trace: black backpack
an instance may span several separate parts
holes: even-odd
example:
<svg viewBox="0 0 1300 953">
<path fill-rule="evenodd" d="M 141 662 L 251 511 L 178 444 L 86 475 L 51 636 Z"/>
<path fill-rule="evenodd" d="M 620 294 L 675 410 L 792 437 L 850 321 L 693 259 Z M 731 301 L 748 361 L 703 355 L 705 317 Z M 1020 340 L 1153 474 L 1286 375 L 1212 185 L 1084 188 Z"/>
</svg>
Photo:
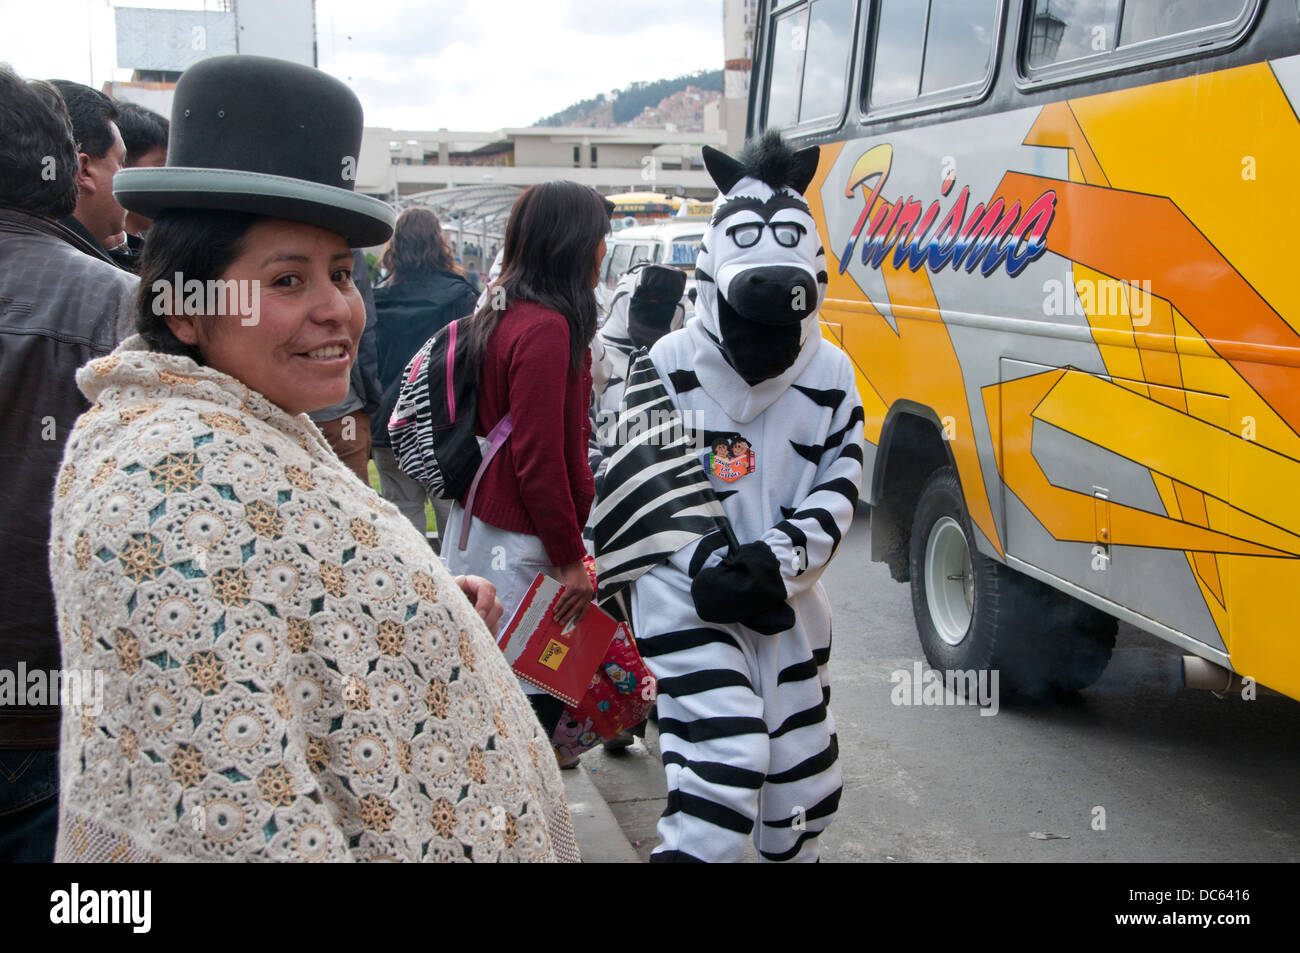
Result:
<svg viewBox="0 0 1300 953">
<path fill-rule="evenodd" d="M 468 359 L 468 335 L 463 333 L 467 319 L 459 319 L 438 332 L 414 355 L 400 378 L 398 396 L 388 424 L 392 450 L 402 471 L 425 486 L 434 497 L 457 501 L 467 496 L 466 511 L 471 512 L 473 497 L 482 474 L 511 431 L 511 416 L 507 413 L 485 438 L 476 437 L 475 430 L 478 381 Z M 464 521 L 466 531 L 471 521 L 467 515 Z"/>
</svg>

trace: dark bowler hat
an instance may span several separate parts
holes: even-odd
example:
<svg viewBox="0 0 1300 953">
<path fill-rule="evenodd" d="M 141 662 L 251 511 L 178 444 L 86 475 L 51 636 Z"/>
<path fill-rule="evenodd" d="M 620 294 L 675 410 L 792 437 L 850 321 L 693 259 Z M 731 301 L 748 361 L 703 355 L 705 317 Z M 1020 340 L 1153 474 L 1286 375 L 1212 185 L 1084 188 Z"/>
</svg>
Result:
<svg viewBox="0 0 1300 953">
<path fill-rule="evenodd" d="M 342 234 L 352 248 L 381 244 L 392 236 L 396 212 L 386 203 L 353 191 L 363 130 L 363 115 L 359 100 L 345 84 L 320 70 L 278 59 L 248 55 L 230 55 L 201 60 L 183 73 L 175 88 L 166 167 L 122 169 L 114 178 L 114 194 L 123 208 L 151 218 L 168 208 L 210 209 L 246 212 L 315 225 Z"/>
</svg>

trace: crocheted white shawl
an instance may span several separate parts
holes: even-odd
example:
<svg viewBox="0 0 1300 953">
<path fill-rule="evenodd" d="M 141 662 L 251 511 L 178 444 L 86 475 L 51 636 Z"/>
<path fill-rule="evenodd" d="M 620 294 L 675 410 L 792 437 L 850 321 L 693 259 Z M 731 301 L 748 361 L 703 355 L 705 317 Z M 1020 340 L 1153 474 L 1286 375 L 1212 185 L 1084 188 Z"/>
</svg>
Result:
<svg viewBox="0 0 1300 953">
<path fill-rule="evenodd" d="M 490 634 L 417 530 L 344 467 L 307 416 L 291 416 L 229 376 L 184 358 L 149 352 L 138 336 L 78 372 L 78 385 L 92 403 L 70 436 L 54 499 L 50 558 L 66 671 L 102 673 L 102 701 L 89 692 L 62 712 L 59 860 L 577 860 L 572 828 L 550 745 Z"/>
</svg>

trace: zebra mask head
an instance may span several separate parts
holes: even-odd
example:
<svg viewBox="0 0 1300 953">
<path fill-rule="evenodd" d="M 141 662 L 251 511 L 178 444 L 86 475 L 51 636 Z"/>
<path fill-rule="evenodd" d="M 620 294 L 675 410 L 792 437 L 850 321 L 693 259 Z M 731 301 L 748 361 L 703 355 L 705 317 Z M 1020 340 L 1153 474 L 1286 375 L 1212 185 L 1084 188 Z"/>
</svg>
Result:
<svg viewBox="0 0 1300 953">
<path fill-rule="evenodd" d="M 696 313 L 732 368 L 751 386 L 781 374 L 794 363 L 809 334 L 816 333 L 817 313 L 826 290 L 825 254 L 808 206 L 802 196 L 816 172 L 820 149 L 815 146 L 795 152 L 774 130 L 747 145 L 737 160 L 708 146 L 703 147 L 704 164 L 722 194 L 700 248 L 696 270 L 698 296 Z"/>
</svg>

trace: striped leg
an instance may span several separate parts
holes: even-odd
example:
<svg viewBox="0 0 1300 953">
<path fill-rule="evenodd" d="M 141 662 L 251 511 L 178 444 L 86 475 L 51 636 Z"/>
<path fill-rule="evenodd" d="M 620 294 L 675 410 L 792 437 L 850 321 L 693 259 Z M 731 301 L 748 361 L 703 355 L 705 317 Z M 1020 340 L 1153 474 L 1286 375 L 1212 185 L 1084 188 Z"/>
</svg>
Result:
<svg viewBox="0 0 1300 953">
<path fill-rule="evenodd" d="M 658 703 L 660 743 L 668 790 L 667 806 L 657 828 L 661 843 L 652 858 L 656 861 L 685 860 L 728 862 L 739 860 L 755 825 L 760 791 L 768 767 L 769 745 L 762 700 L 751 687 L 747 661 L 737 642 L 725 632 L 711 628 L 693 628 L 666 633 L 638 644 L 659 683 Z"/>
<path fill-rule="evenodd" d="M 674 586 L 650 573 L 637 582 L 633 608 L 639 650 L 658 681 L 658 703 L 660 742 L 668 791 L 668 803 L 657 827 L 661 843 L 652 856 L 652 861 L 736 861 L 741 857 L 758 815 L 759 792 L 768 769 L 768 729 L 763 717 L 763 701 L 752 688 L 752 653 L 744 643 L 719 627 L 701 626 L 688 599 L 684 604 Z"/>
<path fill-rule="evenodd" d="M 838 806 L 842 785 L 835 726 L 828 707 L 830 694 L 828 664 L 830 649 L 830 610 L 819 585 L 794 601 L 800 625 L 774 639 L 756 642 L 764 684 L 760 687 L 766 700 L 767 721 L 771 724 L 769 770 L 760 798 L 760 825 L 754 836 L 761 860 L 813 862 L 819 858 L 819 834 L 828 827 Z"/>
<path fill-rule="evenodd" d="M 817 739 L 826 743 L 822 749 L 810 748 L 796 742 L 793 735 L 785 736 L 789 742 L 783 745 L 773 742 L 772 764 L 793 762 L 788 769 L 770 774 L 761 796 L 761 823 L 754 839 L 761 859 L 765 861 L 816 862 L 819 858 L 819 836 L 830 824 L 838 807 L 842 789 L 836 735 Z"/>
</svg>

